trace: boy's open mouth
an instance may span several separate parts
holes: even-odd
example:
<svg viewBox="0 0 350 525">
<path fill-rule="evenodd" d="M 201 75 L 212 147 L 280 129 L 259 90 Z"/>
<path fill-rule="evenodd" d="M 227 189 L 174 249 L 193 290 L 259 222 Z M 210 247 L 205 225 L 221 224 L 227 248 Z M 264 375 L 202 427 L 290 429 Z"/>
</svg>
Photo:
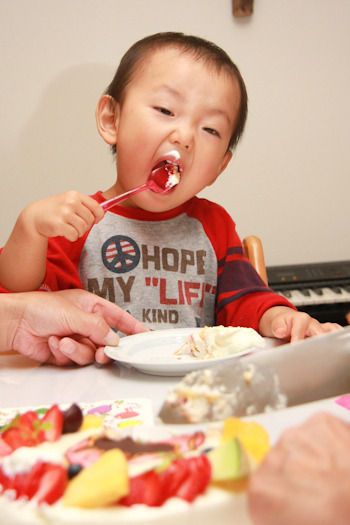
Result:
<svg viewBox="0 0 350 525">
<path fill-rule="evenodd" d="M 164 160 L 155 165 L 152 170 L 153 180 L 155 180 L 158 185 L 168 191 L 172 190 L 180 181 L 180 172 L 182 171 L 179 165 L 169 160 Z"/>
<path fill-rule="evenodd" d="M 166 166 L 166 171 L 168 172 L 172 171 L 173 173 L 174 174 L 179 173 L 182 171 L 179 165 L 174 162 L 173 162 L 170 160 L 163 160 L 155 166 L 154 166 L 152 171 L 163 166 Z"/>
</svg>

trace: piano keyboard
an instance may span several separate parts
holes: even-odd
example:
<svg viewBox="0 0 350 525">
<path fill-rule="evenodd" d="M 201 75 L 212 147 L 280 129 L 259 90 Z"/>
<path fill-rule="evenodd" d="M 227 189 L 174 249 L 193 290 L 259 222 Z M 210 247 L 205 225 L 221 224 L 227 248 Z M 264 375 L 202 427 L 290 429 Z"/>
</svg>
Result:
<svg viewBox="0 0 350 525">
<path fill-rule="evenodd" d="M 350 310 L 350 261 L 319 263 L 296 265 L 267 267 L 267 273 L 269 286 L 277 293 L 285 297 L 301 311 L 305 311 L 322 322 L 330 321 L 339 323 L 344 326 L 347 322 L 345 316 Z"/>
</svg>

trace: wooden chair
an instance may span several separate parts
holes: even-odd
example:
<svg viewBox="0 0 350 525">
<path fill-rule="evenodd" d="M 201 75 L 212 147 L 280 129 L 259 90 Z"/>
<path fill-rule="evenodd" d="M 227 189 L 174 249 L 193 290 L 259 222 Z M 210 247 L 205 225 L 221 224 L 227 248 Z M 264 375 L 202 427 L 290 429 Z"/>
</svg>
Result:
<svg viewBox="0 0 350 525">
<path fill-rule="evenodd" d="M 266 285 L 268 284 L 266 269 L 263 248 L 260 239 L 256 236 L 251 235 L 244 238 L 242 242 L 245 255 L 249 260 L 259 275 Z"/>
</svg>

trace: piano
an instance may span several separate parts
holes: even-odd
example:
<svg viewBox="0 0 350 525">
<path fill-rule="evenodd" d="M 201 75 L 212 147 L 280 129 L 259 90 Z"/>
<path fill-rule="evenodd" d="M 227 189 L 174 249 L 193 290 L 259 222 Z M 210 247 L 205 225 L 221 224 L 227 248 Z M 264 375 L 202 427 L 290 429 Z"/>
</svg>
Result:
<svg viewBox="0 0 350 525">
<path fill-rule="evenodd" d="M 306 312 L 321 322 L 334 322 L 343 326 L 347 325 L 346 315 L 350 310 L 350 261 L 342 261 L 338 262 L 331 262 L 304 264 L 281 266 L 271 266 L 266 268 L 269 287 L 279 294 L 285 297 L 300 311 Z"/>
</svg>

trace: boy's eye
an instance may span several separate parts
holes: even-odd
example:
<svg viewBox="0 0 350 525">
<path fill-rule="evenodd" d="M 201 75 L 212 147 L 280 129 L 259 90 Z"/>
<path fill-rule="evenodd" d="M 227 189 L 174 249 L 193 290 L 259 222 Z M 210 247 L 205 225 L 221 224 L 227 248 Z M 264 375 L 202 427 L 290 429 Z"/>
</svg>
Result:
<svg viewBox="0 0 350 525">
<path fill-rule="evenodd" d="M 166 115 L 170 115 L 171 116 L 173 115 L 171 111 L 163 107 L 155 107 L 156 110 Z"/>
<path fill-rule="evenodd" d="M 220 137 L 220 133 L 216 130 L 212 128 L 208 128 L 206 127 L 202 129 L 205 129 L 203 130 L 209 133 L 210 134 L 215 135 L 219 137 Z"/>
</svg>

